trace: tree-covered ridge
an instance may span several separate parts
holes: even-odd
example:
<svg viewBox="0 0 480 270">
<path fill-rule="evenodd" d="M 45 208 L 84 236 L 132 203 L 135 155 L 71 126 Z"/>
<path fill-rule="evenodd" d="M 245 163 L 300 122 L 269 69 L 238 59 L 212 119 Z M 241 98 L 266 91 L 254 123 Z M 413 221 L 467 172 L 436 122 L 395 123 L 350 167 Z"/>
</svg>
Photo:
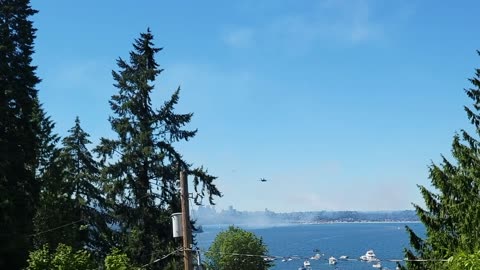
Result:
<svg viewBox="0 0 480 270">
<path fill-rule="evenodd" d="M 472 107 L 464 106 L 465 111 L 477 134 L 473 135 L 462 129 L 459 133 L 455 134 L 452 145 L 452 152 L 453 162 L 442 156 L 442 161 L 438 164 L 430 164 L 429 177 L 434 190 L 429 190 L 423 186 L 418 186 L 425 201 L 425 208 L 415 205 L 416 212 L 426 229 L 427 234 L 426 239 L 421 239 L 411 229 L 407 227 L 410 237 L 413 250 L 406 250 L 407 258 L 447 259 L 457 253 L 476 254 L 480 247 L 480 152 L 478 135 L 480 134 L 480 69 L 476 69 L 474 77 L 469 80 L 472 86 L 464 91 L 473 102 Z M 444 266 L 444 262 L 411 262 L 407 264 L 408 269 L 440 269 Z"/>
<path fill-rule="evenodd" d="M 193 215 L 197 220 L 199 224 L 281 224 L 290 223 L 294 224 L 309 223 L 352 222 L 418 222 L 419 220 L 414 210 L 392 211 L 373 211 L 369 212 L 365 211 L 319 211 L 297 212 L 280 213 L 271 211 L 267 209 L 264 211 L 242 211 L 231 208 L 227 210 L 216 211 L 213 207 L 206 206 L 200 206 L 198 209 L 193 211 Z"/>
</svg>

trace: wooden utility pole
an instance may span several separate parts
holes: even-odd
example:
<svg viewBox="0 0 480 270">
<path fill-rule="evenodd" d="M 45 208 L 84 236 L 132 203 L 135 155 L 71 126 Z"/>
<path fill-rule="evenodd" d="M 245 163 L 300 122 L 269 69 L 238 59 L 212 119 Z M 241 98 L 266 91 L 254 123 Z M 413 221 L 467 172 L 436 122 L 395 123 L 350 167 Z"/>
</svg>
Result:
<svg viewBox="0 0 480 270">
<path fill-rule="evenodd" d="M 187 175 L 185 171 L 181 171 L 180 174 L 181 199 L 182 221 L 183 242 L 184 254 L 184 270 L 193 270 L 192 266 L 191 233 L 190 225 L 189 208 L 189 201 L 188 184 L 188 180 Z"/>
</svg>

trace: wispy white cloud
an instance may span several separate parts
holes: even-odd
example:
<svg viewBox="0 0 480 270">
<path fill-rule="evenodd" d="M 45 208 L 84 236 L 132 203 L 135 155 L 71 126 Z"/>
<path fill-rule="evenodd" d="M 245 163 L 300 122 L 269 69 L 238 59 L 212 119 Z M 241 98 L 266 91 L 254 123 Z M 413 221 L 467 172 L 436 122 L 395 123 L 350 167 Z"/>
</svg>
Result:
<svg viewBox="0 0 480 270">
<path fill-rule="evenodd" d="M 255 24 L 248 24 L 230 31 L 222 39 L 232 47 L 241 48 L 250 47 L 259 44 L 268 44 L 272 42 L 289 49 L 301 50 L 310 49 L 324 43 L 335 44 L 356 45 L 360 44 L 387 41 L 394 32 L 392 28 L 399 24 L 405 23 L 405 16 L 412 16 L 411 7 L 396 5 L 399 7 L 386 9 L 378 2 L 364 0 L 329 0 L 318 2 L 314 1 L 301 8 L 280 8 L 278 13 L 261 20 Z M 269 7 L 259 4 L 258 8 L 265 9 Z"/>
<path fill-rule="evenodd" d="M 233 29 L 226 32 L 223 37 L 223 41 L 228 45 L 235 48 L 246 48 L 252 46 L 254 42 L 254 32 L 252 29 L 248 28 L 236 28 L 238 29 Z"/>
<path fill-rule="evenodd" d="M 228 101 L 234 100 L 237 102 L 249 99 L 252 91 L 251 84 L 255 82 L 255 77 L 253 73 L 247 70 L 242 69 L 238 70 L 223 70 L 208 64 L 178 63 L 169 67 L 165 70 L 166 75 L 165 78 L 167 85 L 167 89 L 174 89 L 179 85 L 188 92 L 183 95 L 190 96 L 197 101 L 207 99 L 211 102 L 214 101 L 210 99 Z"/>
<path fill-rule="evenodd" d="M 272 22 L 269 27 L 271 31 L 278 34 L 283 33 L 285 37 L 290 40 L 295 40 L 308 43 L 312 42 L 327 41 L 336 41 L 352 43 L 366 42 L 379 39 L 384 37 L 384 30 L 382 24 L 374 19 L 372 15 L 374 9 L 368 2 L 360 0 L 344 1 L 327 1 L 313 7 L 310 12 L 291 14 L 281 16 Z"/>
<path fill-rule="evenodd" d="M 358 42 L 381 39 L 384 35 L 384 30 L 382 24 L 372 19 L 371 14 L 371 7 L 364 2 L 363 1 L 359 1 L 356 6 L 350 10 L 346 9 L 348 10 L 343 14 L 350 17 L 352 21 L 347 21 L 344 27 L 345 35 L 350 35 L 350 40 L 353 42 Z"/>
<path fill-rule="evenodd" d="M 326 161 L 320 164 L 319 169 L 319 173 L 323 175 L 327 175 L 329 177 L 338 176 L 342 174 L 342 166 L 340 161 L 334 160 L 330 160 L 332 161 Z"/>
</svg>

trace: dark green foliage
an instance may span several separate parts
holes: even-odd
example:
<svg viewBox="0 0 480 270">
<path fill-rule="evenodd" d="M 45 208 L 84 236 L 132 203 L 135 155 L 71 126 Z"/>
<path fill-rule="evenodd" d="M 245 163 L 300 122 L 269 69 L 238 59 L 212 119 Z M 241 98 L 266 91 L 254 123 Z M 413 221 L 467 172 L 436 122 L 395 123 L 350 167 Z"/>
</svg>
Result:
<svg viewBox="0 0 480 270">
<path fill-rule="evenodd" d="M 171 213 L 180 209 L 177 179 L 181 170 L 186 170 L 194 176 L 195 188 L 199 199 L 207 195 L 210 200 L 220 194 L 213 183 L 214 178 L 201 168 L 192 168 L 173 147 L 173 142 L 186 141 L 195 136 L 197 130 L 187 130 L 183 127 L 190 122 L 193 114 L 178 114 L 173 111 L 179 99 L 179 89 L 158 109 L 152 108 L 150 95 L 154 88 L 153 83 L 161 71 L 153 56 L 162 49 L 154 47 L 152 34 L 149 30 L 136 40 L 128 62 L 120 58 L 116 61 L 120 71 L 112 71 L 118 93 L 112 96 L 110 106 L 114 115 L 109 120 L 113 130 L 117 135 L 116 139 L 102 138 L 96 151 L 101 156 L 104 167 L 103 174 L 106 179 L 105 188 L 110 205 L 114 206 L 115 224 L 118 228 L 118 243 L 127 253 L 136 265 L 148 264 L 162 254 L 170 253 L 176 245 L 172 237 L 170 219 Z M 159 270 L 168 261 L 163 261 L 151 266 Z M 201 185 L 201 190 L 196 188 Z"/>
<path fill-rule="evenodd" d="M 206 255 L 208 261 L 209 269 L 216 270 L 264 270 L 269 268 L 272 266 L 270 262 L 264 260 L 264 256 L 268 256 L 268 251 L 266 246 L 261 239 L 252 233 L 236 227 L 230 226 L 228 230 L 218 234 L 208 251 Z M 259 255 L 257 256 L 240 256 L 235 254 L 240 254 Z"/>
<path fill-rule="evenodd" d="M 0 195 L 0 232 L 2 233 L 0 241 L 0 269 L 18 269 L 25 264 L 28 252 L 31 245 L 29 235 L 33 230 L 32 221 L 35 211 L 35 206 L 38 200 L 39 184 L 35 177 L 36 172 L 38 145 L 36 127 L 37 123 L 34 119 L 35 107 L 38 106 L 36 85 L 40 81 L 35 72 L 36 67 L 32 65 L 33 46 L 35 35 L 35 30 L 29 18 L 37 12 L 30 7 L 28 0 L 1 0 L 0 5 Z"/>
<path fill-rule="evenodd" d="M 29 0 L 0 0 L 0 195 L 0 269 L 19 269 L 26 265 L 28 252 L 34 246 L 41 249 L 33 255 L 41 259 L 36 261 L 41 264 L 43 255 L 50 256 L 49 248 L 58 248 L 57 252 L 62 253 L 60 265 L 74 269 L 69 257 L 74 262 L 77 255 L 76 250 L 87 249 L 94 259 L 103 259 L 112 246 L 121 247 L 123 252 L 127 252 L 135 265 L 146 264 L 175 249 L 178 245 L 171 236 L 170 214 L 180 209 L 178 180 L 179 172 L 185 169 L 193 178 L 196 202 L 200 202 L 205 197 L 213 204 L 213 197 L 221 195 L 214 184 L 215 177 L 202 168 L 195 168 L 186 162 L 173 146 L 175 142 L 186 141 L 195 136 L 196 131 L 183 128 L 190 122 L 193 114 L 178 114 L 173 111 L 179 99 L 179 89 L 158 109 L 152 108 L 150 97 L 155 79 L 161 72 L 154 58 L 159 49 L 153 46 L 150 30 L 135 41 L 134 51 L 130 53 L 130 61 L 118 60 L 119 71 L 113 73 L 119 93 L 113 96 L 110 103 L 114 116 L 109 119 L 113 129 L 119 136 L 115 139 L 103 139 L 97 148 L 101 161 L 101 166 L 94 160 L 87 147 L 90 142 L 78 119 L 67 137 L 62 142 L 64 147 L 58 148 L 59 137 L 53 132 L 54 123 L 47 115 L 38 100 L 36 86 L 40 81 L 35 74 L 36 67 L 31 65 L 35 31 L 29 18 L 37 12 L 29 6 Z M 154 264 L 151 268 L 176 267 L 178 259 Z M 124 254 L 117 254 L 122 262 L 126 262 L 125 267 L 131 267 Z M 52 259 L 51 265 L 38 268 L 57 267 Z"/>
<path fill-rule="evenodd" d="M 97 163 L 86 146 L 91 143 L 88 139 L 89 135 L 80 127 L 80 121 L 77 116 L 74 127 L 69 130 L 69 135 L 62 140 L 63 147 L 57 151 L 42 175 L 43 183 L 39 208 L 35 220 L 36 229 L 38 233 L 67 224 L 69 225 L 57 230 L 36 235 L 35 240 L 37 247 L 47 244 L 51 247 L 55 247 L 60 243 L 64 243 L 77 249 L 84 248 L 94 251 L 96 255 L 105 255 L 110 246 L 109 242 L 110 230 L 107 225 L 109 220 L 105 212 L 105 204 L 104 199 L 101 195 L 99 169 Z"/>
<path fill-rule="evenodd" d="M 34 130 L 37 144 L 35 156 L 36 156 L 35 172 L 35 176 L 40 185 L 43 185 L 42 178 L 47 172 L 47 167 L 58 157 L 59 151 L 57 147 L 60 137 L 54 132 L 55 124 L 51 119 L 45 112 L 42 105 L 39 103 L 38 98 L 35 100 L 33 113 L 32 118 L 34 125 Z"/>
<path fill-rule="evenodd" d="M 411 259 L 417 258 L 440 259 L 446 259 L 458 252 L 464 252 L 468 254 L 472 254 L 479 250 L 480 244 L 480 154 L 479 141 L 462 129 L 460 134 L 455 134 L 452 145 L 452 153 L 455 163 L 451 162 L 442 156 L 442 163 L 430 165 L 430 180 L 435 190 L 431 191 L 422 186 L 419 187 L 425 202 L 426 208 L 415 205 L 418 216 L 426 228 L 427 235 L 426 239 L 421 239 L 411 230 L 407 227 L 410 237 L 413 251 L 407 250 L 405 255 Z M 480 134 L 480 69 L 477 69 L 474 78 L 470 80 L 472 88 L 465 90 L 468 97 L 473 100 L 472 108 L 465 106 L 468 118 L 475 127 L 477 135 Z M 445 262 L 411 262 L 407 264 L 409 269 L 441 269 Z"/>
<path fill-rule="evenodd" d="M 99 169 L 99 165 L 94 159 L 87 147 L 90 143 L 88 134 L 81 128 L 78 116 L 75 121 L 75 126 L 69 130 L 70 135 L 63 139 L 63 146 L 60 157 L 61 163 L 63 170 L 63 176 L 68 187 L 67 193 L 73 201 L 75 217 L 76 220 L 82 220 L 79 230 L 82 233 L 78 235 L 77 244 L 104 255 L 110 247 L 110 231 L 108 227 L 108 223 L 110 219 L 106 213 L 106 206 L 104 197 L 102 195 L 101 186 L 102 186 Z"/>
</svg>

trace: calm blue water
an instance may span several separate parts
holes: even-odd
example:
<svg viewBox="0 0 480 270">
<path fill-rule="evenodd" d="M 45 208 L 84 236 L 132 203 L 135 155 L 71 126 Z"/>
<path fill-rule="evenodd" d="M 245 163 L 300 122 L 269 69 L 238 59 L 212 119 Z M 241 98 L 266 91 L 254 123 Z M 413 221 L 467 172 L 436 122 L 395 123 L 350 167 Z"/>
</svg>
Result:
<svg viewBox="0 0 480 270">
<path fill-rule="evenodd" d="M 371 263 L 356 261 L 339 261 L 336 266 L 330 266 L 327 261 L 328 257 L 333 256 L 337 258 L 343 254 L 356 259 L 372 248 L 379 259 L 403 259 L 403 248 L 408 246 L 408 236 L 404 228 L 405 224 L 399 223 L 341 223 L 339 224 L 325 224 L 291 225 L 262 228 L 239 226 L 254 233 L 258 236 L 262 237 L 269 250 L 270 255 L 286 257 L 296 255 L 305 258 L 309 258 L 315 254 L 314 250 L 319 249 L 324 255 L 320 261 L 310 260 L 312 269 L 336 269 L 351 270 L 374 269 Z M 206 251 L 218 233 L 228 228 L 220 224 L 210 226 L 203 226 L 204 232 L 197 235 L 198 246 Z M 303 258 L 286 262 L 276 260 L 273 270 L 296 270 L 303 265 Z M 423 225 L 419 223 L 409 223 L 408 225 L 416 232 L 423 236 L 425 231 Z M 382 261 L 382 266 L 391 269 L 395 269 L 395 263 Z"/>
</svg>

